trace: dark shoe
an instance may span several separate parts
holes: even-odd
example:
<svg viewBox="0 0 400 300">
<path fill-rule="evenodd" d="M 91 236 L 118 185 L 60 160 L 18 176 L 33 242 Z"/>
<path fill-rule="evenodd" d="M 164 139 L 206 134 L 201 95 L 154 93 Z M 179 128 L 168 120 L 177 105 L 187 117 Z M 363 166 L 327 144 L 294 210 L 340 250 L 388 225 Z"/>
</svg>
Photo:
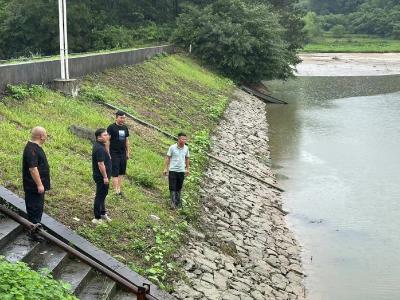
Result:
<svg viewBox="0 0 400 300">
<path fill-rule="evenodd" d="M 28 238 L 30 241 L 37 242 L 43 242 L 46 240 L 42 238 L 39 234 L 35 233 L 28 233 Z"/>
</svg>

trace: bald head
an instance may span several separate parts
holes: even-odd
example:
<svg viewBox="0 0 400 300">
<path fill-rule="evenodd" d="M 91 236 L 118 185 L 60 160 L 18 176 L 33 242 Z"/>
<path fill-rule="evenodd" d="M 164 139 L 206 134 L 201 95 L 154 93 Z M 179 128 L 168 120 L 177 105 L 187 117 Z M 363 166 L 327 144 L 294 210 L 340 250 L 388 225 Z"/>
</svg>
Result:
<svg viewBox="0 0 400 300">
<path fill-rule="evenodd" d="M 47 138 L 47 134 L 45 129 L 43 127 L 37 126 L 38 127 L 34 127 L 31 131 L 31 138 L 33 142 L 37 142 L 38 143 L 43 144 Z"/>
</svg>

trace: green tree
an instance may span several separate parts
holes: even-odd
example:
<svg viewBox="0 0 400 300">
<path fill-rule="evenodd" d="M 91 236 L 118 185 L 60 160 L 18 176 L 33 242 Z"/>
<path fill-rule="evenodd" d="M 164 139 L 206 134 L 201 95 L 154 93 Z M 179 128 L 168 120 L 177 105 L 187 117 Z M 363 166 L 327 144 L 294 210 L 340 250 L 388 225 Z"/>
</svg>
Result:
<svg viewBox="0 0 400 300">
<path fill-rule="evenodd" d="M 333 36 L 333 37 L 340 38 L 344 36 L 346 32 L 346 30 L 344 26 L 342 25 L 336 25 L 331 28 L 331 32 Z"/>
<path fill-rule="evenodd" d="M 285 79 L 293 75 L 293 71 L 291 66 L 297 64 L 299 60 L 295 53 L 289 49 L 289 45 L 284 38 L 285 30 L 280 25 L 278 16 L 272 12 L 272 8 L 265 4 L 251 4 L 238 0 L 219 0 L 201 9 L 190 7 L 178 18 L 177 25 L 173 40 L 177 44 L 186 48 L 191 44 L 194 54 L 202 60 L 238 82 L 254 82 L 264 79 L 271 79 L 276 78 Z"/>
<path fill-rule="evenodd" d="M 328 0 L 309 0 L 309 9 L 310 9 L 318 14 L 323 15 L 332 13 L 333 14 L 338 14 L 343 13 L 347 14 L 353 12 L 357 10 L 361 4 L 362 4 L 367 0 L 334 0 L 336 1 Z"/>
<path fill-rule="evenodd" d="M 0 57 L 7 57 L 27 55 L 38 53 L 49 54 L 57 49 L 58 26 L 57 11 L 57 4 L 49 0 L 40 0 L 36 1 L 24 0 L 18 1 L 8 1 L 4 6 L 0 16 Z"/>
<path fill-rule="evenodd" d="M 399 38 L 398 29 L 400 17 L 400 0 L 338 0 L 334 1 L 328 0 L 302 0 L 301 6 L 306 8 L 316 13 L 323 29 L 327 31 L 331 30 L 334 26 L 339 25 L 344 26 L 347 32 L 364 34 L 377 35 L 384 37 L 388 37 Z"/>
<path fill-rule="evenodd" d="M 349 19 L 347 15 L 341 14 L 327 14 L 329 15 L 324 15 L 318 16 L 318 19 L 320 23 L 323 30 L 325 31 L 329 31 L 336 25 L 341 25 L 345 27 L 346 28 L 348 28 L 349 24 Z"/>
<path fill-rule="evenodd" d="M 304 14 L 303 10 L 298 7 L 299 1 L 297 0 L 267 0 L 266 2 L 271 4 L 275 8 L 275 12 L 278 13 L 280 25 L 285 29 L 284 38 L 289 45 L 288 49 L 292 51 L 295 56 L 297 51 L 303 47 L 305 40 L 305 36 L 303 30 L 304 25 L 305 25 L 303 20 Z"/>
<path fill-rule="evenodd" d="M 353 13 L 349 15 L 350 22 L 353 32 L 357 33 L 361 33 L 377 35 L 387 37 L 396 37 L 397 25 L 400 19 L 400 3 L 396 3 L 395 1 L 389 1 L 384 3 L 377 1 L 370 0 L 370 1 L 361 6 L 359 11 Z"/>
<path fill-rule="evenodd" d="M 154 34 L 154 24 L 158 27 L 168 27 L 174 22 L 176 15 L 174 0 L 159 0 L 155 1 L 141 0 L 67 0 L 69 46 L 70 52 L 78 52 L 105 49 L 118 47 L 133 46 L 135 36 L 144 32 L 143 27 L 150 27 L 149 32 Z M 56 0 L 0 0 L 0 59 L 22 56 L 29 56 L 36 53 L 46 55 L 56 54 L 58 50 L 58 5 Z M 166 40 L 167 38 L 160 35 L 169 31 L 157 30 L 157 35 L 152 34 L 150 40 L 154 40 L 154 36 Z"/>
<path fill-rule="evenodd" d="M 307 41 L 311 41 L 319 38 L 322 36 L 323 32 L 321 28 L 321 25 L 316 13 L 314 12 L 308 12 L 303 19 L 305 24 L 304 29 L 303 29 L 306 36 Z"/>
</svg>

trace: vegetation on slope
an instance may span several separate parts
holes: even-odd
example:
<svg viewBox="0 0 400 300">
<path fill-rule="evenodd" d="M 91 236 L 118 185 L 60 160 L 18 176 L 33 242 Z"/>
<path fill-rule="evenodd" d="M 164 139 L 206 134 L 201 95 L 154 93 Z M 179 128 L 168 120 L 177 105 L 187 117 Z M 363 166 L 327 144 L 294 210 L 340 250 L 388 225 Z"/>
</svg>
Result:
<svg viewBox="0 0 400 300">
<path fill-rule="evenodd" d="M 179 268 L 173 259 L 184 239 L 188 224 L 195 223 L 199 202 L 197 191 L 206 159 L 210 131 L 215 127 L 224 110 L 233 89 L 232 82 L 209 72 L 187 57 L 176 55 L 156 58 L 139 65 L 115 69 L 87 77 L 83 82 L 83 89 L 80 97 L 72 99 L 38 86 L 27 87 L 21 86 L 10 87 L 9 95 L 0 100 L 0 129 L 2 136 L 0 143 L 0 158 L 2 165 L 0 172 L 0 184 L 22 195 L 21 162 L 22 150 L 29 136 L 29 128 L 40 124 L 48 130 L 49 140 L 45 146 L 52 172 L 53 188 L 48 194 L 45 209 L 47 213 L 69 226 L 101 248 L 166 289 L 171 289 L 171 283 L 179 274 Z M 113 222 L 108 225 L 95 226 L 91 224 L 94 187 L 91 176 L 91 143 L 75 136 L 67 128 L 73 124 L 93 129 L 106 126 L 114 121 L 114 112 L 101 105 L 99 101 L 110 102 L 173 133 L 182 130 L 187 132 L 192 153 L 192 166 L 191 175 L 186 182 L 184 197 L 185 208 L 177 212 L 169 208 L 166 178 L 162 176 L 163 161 L 167 148 L 173 141 L 150 129 L 129 121 L 128 125 L 131 131 L 132 158 L 128 165 L 128 175 L 123 188 L 125 195 L 121 200 L 112 191 L 107 199 L 107 206 Z"/>
<path fill-rule="evenodd" d="M 32 271 L 24 262 L 10 263 L 0 256 L 0 276 L 1 280 L 0 285 L 0 298 L 3 300 L 12 300 L 16 299 L 29 300 L 35 300 L 39 299 L 44 300 L 52 300 L 56 299 L 61 300 L 74 300 L 78 299 L 70 293 L 70 287 L 68 284 L 52 279 L 52 276 L 44 269 L 39 272 Z"/>
</svg>

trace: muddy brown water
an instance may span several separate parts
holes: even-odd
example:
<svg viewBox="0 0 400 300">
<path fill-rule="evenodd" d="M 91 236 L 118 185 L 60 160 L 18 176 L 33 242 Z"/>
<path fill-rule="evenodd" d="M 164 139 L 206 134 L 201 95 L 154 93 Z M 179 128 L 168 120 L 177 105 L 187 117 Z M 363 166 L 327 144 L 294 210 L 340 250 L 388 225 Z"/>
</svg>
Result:
<svg viewBox="0 0 400 300">
<path fill-rule="evenodd" d="M 266 83 L 275 96 L 287 101 L 290 105 L 268 105 L 268 118 L 270 125 L 270 141 L 272 164 L 284 189 L 285 208 L 290 211 L 288 221 L 303 247 L 303 262 L 307 277 L 308 300 L 400 299 L 400 76 L 377 76 L 373 77 L 302 77 L 286 82 L 274 81 Z"/>
</svg>

